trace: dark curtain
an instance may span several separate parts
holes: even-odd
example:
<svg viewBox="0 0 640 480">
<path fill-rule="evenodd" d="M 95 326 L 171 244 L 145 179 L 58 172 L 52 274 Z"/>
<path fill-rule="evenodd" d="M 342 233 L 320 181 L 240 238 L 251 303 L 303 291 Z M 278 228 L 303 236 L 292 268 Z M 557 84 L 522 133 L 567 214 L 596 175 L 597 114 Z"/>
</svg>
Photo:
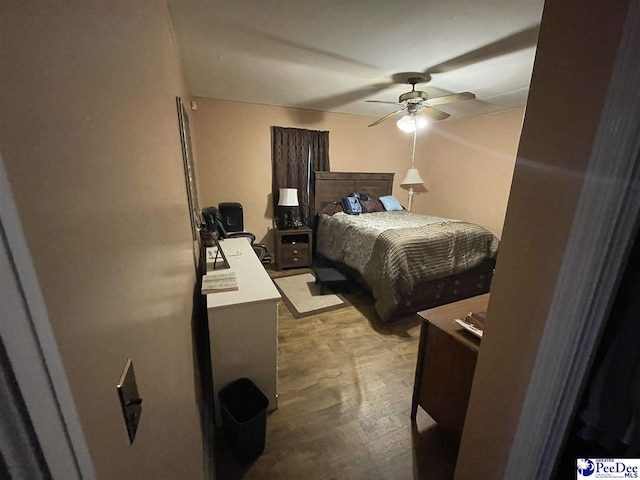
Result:
<svg viewBox="0 0 640 480">
<path fill-rule="evenodd" d="M 312 226 L 313 222 L 315 198 L 315 192 L 314 171 L 330 171 L 329 158 L 329 131 L 312 131 L 311 136 L 310 161 L 309 194 L 309 222 L 305 224 Z"/>
<path fill-rule="evenodd" d="M 329 131 L 315 131 L 303 129 L 278 127 L 272 126 L 273 190 L 274 212 L 278 212 L 278 193 L 280 188 L 297 188 L 300 205 L 299 212 L 301 222 L 306 225 L 312 225 L 314 195 L 312 178 L 313 172 L 318 170 L 329 171 Z"/>
</svg>

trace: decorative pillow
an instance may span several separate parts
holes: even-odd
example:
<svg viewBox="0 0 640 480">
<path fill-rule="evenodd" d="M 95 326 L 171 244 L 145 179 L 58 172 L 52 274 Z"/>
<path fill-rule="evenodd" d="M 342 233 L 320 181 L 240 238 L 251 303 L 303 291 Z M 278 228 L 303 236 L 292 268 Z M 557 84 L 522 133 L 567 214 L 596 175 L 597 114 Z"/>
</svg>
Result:
<svg viewBox="0 0 640 480">
<path fill-rule="evenodd" d="M 371 199 L 369 200 L 360 200 L 364 213 L 384 212 L 385 209 L 382 203 L 379 200 Z"/>
<path fill-rule="evenodd" d="M 386 211 L 401 211 L 404 209 L 400 203 L 397 198 L 392 195 L 388 195 L 379 198 L 380 202 L 383 204 Z"/>
<path fill-rule="evenodd" d="M 319 212 L 317 213 L 321 214 L 325 214 L 331 216 L 337 213 L 343 212 L 343 208 L 340 202 L 334 202 L 327 205 Z"/>
<path fill-rule="evenodd" d="M 368 194 L 364 193 L 360 193 L 354 192 L 349 195 L 349 196 L 358 198 L 361 201 L 366 201 L 371 200 L 371 198 Z"/>
<path fill-rule="evenodd" d="M 358 215 L 363 212 L 363 210 L 358 198 L 354 197 L 341 197 L 341 202 L 344 213 L 351 215 Z"/>
</svg>

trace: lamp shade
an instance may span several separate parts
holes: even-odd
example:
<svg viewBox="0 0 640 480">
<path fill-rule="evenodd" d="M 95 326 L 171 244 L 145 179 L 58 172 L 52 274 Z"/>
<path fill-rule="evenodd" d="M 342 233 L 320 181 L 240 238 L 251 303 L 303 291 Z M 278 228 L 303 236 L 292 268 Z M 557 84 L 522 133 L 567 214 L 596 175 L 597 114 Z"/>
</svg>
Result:
<svg viewBox="0 0 640 480">
<path fill-rule="evenodd" d="M 295 207 L 299 206 L 298 196 L 297 193 L 297 189 L 293 188 L 279 188 L 279 197 L 278 206 L 282 206 Z"/>
<path fill-rule="evenodd" d="M 401 183 L 401 185 L 409 185 L 422 184 L 426 183 L 421 177 L 418 169 L 414 168 L 410 168 L 407 173 L 404 179 Z"/>
</svg>

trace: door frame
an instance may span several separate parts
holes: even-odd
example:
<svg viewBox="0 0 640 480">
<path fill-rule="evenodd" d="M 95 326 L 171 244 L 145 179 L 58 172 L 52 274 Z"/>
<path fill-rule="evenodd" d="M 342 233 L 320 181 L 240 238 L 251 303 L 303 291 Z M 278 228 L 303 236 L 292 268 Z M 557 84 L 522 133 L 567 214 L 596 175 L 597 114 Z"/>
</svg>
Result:
<svg viewBox="0 0 640 480">
<path fill-rule="evenodd" d="M 549 313 L 534 365 L 508 461 L 504 478 L 549 479 L 553 472 L 576 408 L 625 266 L 629 252 L 637 235 L 640 213 L 640 66 L 636 55 L 640 48 L 640 0 L 632 0 L 627 11 L 627 17 L 578 204 Z"/>
<path fill-rule="evenodd" d="M 27 413 L 22 419 L 1 417 L 11 414 L 3 409 L 0 413 L 0 422 L 11 421 L 21 430 L 33 433 L 36 448 L 15 448 L 10 443 L 0 442 L 0 452 L 10 472 L 32 472 L 23 478 L 33 478 L 34 470 L 43 478 L 74 480 L 96 480 L 94 468 L 78 417 L 68 381 L 51 326 L 43 297 L 1 156 L 0 157 L 0 270 L 0 337 L 7 355 L 2 358 L 0 367 L 18 388 L 20 394 L 6 399 L 14 407 Z M 36 457 L 40 455 L 46 465 Z"/>
</svg>

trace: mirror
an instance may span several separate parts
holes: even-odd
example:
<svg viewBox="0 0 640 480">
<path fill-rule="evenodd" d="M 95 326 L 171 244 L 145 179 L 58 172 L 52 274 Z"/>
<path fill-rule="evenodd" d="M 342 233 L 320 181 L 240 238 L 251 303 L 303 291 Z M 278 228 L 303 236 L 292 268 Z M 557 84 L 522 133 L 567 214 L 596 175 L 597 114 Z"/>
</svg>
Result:
<svg viewBox="0 0 640 480">
<path fill-rule="evenodd" d="M 189 213 L 191 221 L 193 241 L 198 240 L 198 233 L 200 226 L 200 210 L 198 200 L 194 159 L 191 141 L 189 116 L 180 97 L 176 97 L 183 158 L 184 169 L 187 193 Z"/>
</svg>

